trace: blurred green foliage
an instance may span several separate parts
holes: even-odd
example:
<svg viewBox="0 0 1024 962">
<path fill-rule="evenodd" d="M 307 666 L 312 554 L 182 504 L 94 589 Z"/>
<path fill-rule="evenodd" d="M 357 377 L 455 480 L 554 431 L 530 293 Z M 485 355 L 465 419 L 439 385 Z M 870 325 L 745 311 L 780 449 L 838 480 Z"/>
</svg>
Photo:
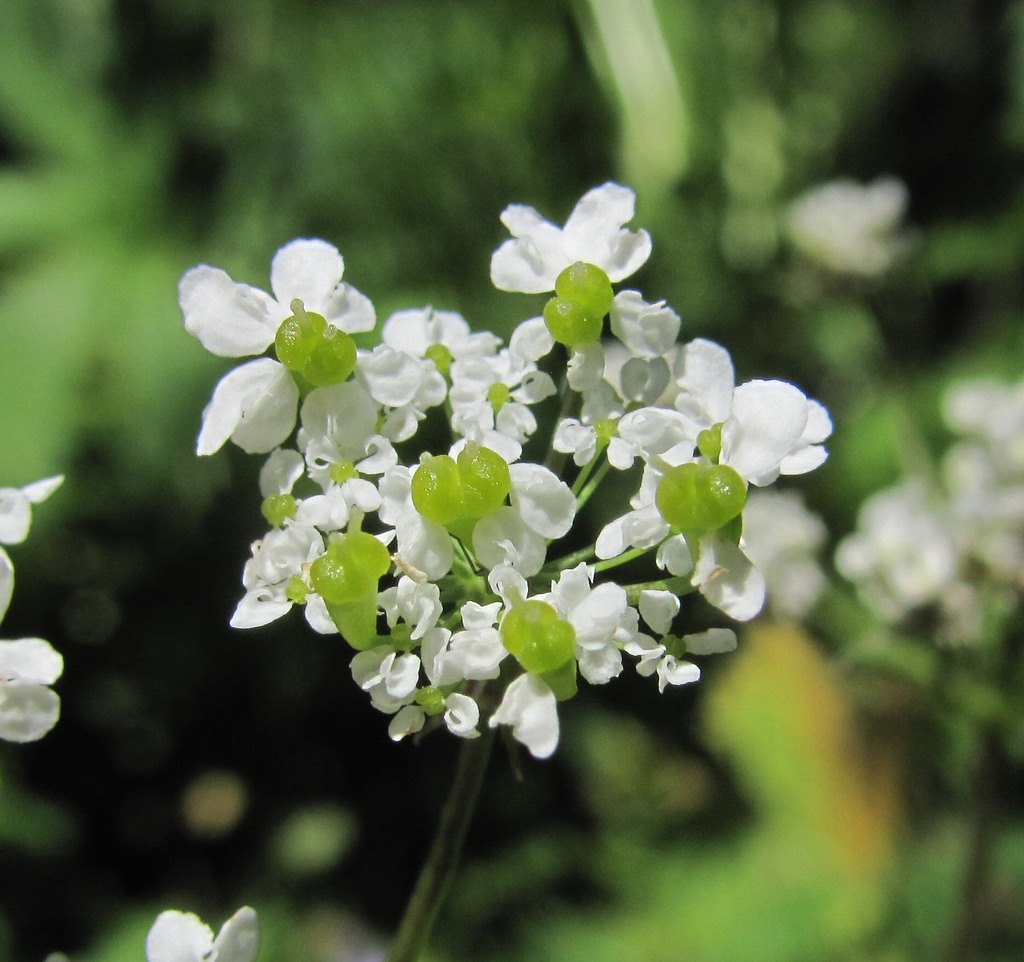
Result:
<svg viewBox="0 0 1024 962">
<path fill-rule="evenodd" d="M 0 484 L 18 484 L 63 470 L 70 477 L 15 557 L 20 581 L 4 635 L 43 634 L 65 653 L 64 720 L 40 745 L 0 748 L 0 959 L 33 960 L 59 948 L 77 962 L 136 960 L 156 910 L 174 904 L 217 922 L 245 900 L 257 905 L 267 934 L 262 960 L 352 960 L 384 943 L 423 856 L 453 761 L 451 744 L 394 745 L 351 684 L 344 653 L 294 620 L 242 638 L 226 629 L 249 539 L 260 532 L 252 467 L 230 453 L 201 463 L 192 454 L 199 414 L 224 364 L 182 333 L 175 298 L 177 277 L 201 260 L 262 287 L 273 251 L 292 236 L 325 236 L 346 255 L 346 278 L 375 301 L 379 313 L 428 302 L 504 333 L 530 309 L 487 284 L 503 206 L 524 201 L 559 222 L 584 189 L 614 177 L 638 188 L 638 218 L 656 245 L 641 286 L 682 313 L 685 337 L 717 337 L 732 350 L 740 376 L 788 377 L 829 406 L 837 424 L 830 463 L 804 487 L 838 534 L 850 528 L 858 503 L 941 437 L 935 402 L 949 378 L 986 371 L 1019 377 L 1024 356 L 1024 2 L 850 0 L 568 0 L 338 0 L 7 0 L 0 32 Z M 438 959 L 856 960 L 870 962 L 939 958 L 960 894 L 973 730 L 912 693 L 944 667 L 895 646 L 885 672 L 844 648 L 863 623 L 837 600 L 816 640 L 835 660 L 826 664 L 805 635 L 786 629 L 749 635 L 734 660 L 707 666 L 707 685 L 658 697 L 639 679 L 568 706 L 559 757 L 516 782 L 503 757 L 493 766 L 458 887 L 441 923 Z M 789 201 L 822 179 L 896 174 L 909 185 L 916 249 L 885 281 L 855 282 L 830 276 L 789 249 L 783 223 Z M 1024 818 L 1021 759 L 1001 770 L 1002 822 L 978 958 L 1010 961 L 1024 940 Z"/>
</svg>

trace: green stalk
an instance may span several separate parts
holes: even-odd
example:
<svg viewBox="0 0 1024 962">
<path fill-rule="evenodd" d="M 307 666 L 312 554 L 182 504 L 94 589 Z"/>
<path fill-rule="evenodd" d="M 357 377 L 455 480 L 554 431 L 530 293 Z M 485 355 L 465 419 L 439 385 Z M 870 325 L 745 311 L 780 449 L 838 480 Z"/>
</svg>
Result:
<svg viewBox="0 0 1024 962">
<path fill-rule="evenodd" d="M 461 748 L 452 785 L 443 809 L 431 849 L 420 872 L 386 962 L 416 962 L 426 947 L 438 912 L 446 896 L 457 867 L 466 833 L 475 808 L 497 729 L 485 727 L 479 738 L 465 741 Z"/>
</svg>

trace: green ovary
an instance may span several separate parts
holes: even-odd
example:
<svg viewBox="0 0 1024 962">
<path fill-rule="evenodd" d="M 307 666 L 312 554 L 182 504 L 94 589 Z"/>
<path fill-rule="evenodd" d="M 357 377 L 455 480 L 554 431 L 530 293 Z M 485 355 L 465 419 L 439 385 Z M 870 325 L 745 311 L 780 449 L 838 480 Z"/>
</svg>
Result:
<svg viewBox="0 0 1024 962">
<path fill-rule="evenodd" d="M 574 655 L 575 632 L 571 624 L 561 619 L 551 605 L 538 600 L 527 600 L 514 605 L 502 621 L 500 633 L 504 647 L 516 658 L 527 672 L 538 674 L 554 671 L 567 663 Z"/>
<path fill-rule="evenodd" d="M 674 467 L 667 471 L 658 486 L 655 502 L 664 519 L 678 531 L 700 533 L 718 530 L 741 514 L 747 496 L 746 483 L 735 470 L 725 465 L 713 465 L 698 463 L 690 463 Z"/>
</svg>

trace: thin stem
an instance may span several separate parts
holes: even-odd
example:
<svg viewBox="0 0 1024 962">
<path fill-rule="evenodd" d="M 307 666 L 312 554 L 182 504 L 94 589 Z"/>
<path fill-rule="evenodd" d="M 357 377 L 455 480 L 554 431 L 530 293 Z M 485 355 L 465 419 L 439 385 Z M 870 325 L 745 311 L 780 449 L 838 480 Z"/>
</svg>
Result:
<svg viewBox="0 0 1024 962">
<path fill-rule="evenodd" d="M 577 499 L 577 512 L 581 511 L 602 481 L 608 472 L 611 466 L 609 462 L 605 460 L 598 469 L 579 495 Z"/>
<path fill-rule="evenodd" d="M 431 849 L 421 870 L 386 962 L 416 962 L 427 945 L 434 922 L 455 874 L 467 830 L 474 811 L 495 736 L 495 729 L 486 726 L 479 738 L 465 741 L 461 748 L 452 785 L 443 809 Z"/>
<path fill-rule="evenodd" d="M 601 561 L 594 565 L 595 573 L 623 565 L 650 551 L 651 547 L 636 547 L 613 558 Z"/>
</svg>

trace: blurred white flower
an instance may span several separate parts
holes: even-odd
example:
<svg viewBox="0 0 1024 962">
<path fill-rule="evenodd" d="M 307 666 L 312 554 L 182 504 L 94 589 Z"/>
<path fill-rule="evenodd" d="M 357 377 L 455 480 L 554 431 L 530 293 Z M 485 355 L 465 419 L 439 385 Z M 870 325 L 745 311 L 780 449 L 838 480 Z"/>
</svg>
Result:
<svg viewBox="0 0 1024 962">
<path fill-rule="evenodd" d="M 909 248 L 909 237 L 900 229 L 908 201 L 907 187 L 894 177 L 883 177 L 868 185 L 862 185 L 850 180 L 838 180 L 813 188 L 795 201 L 788 211 L 788 228 L 792 242 L 804 255 L 835 272 L 874 278 L 886 272 Z"/>
<path fill-rule="evenodd" d="M 215 939 L 211 929 L 194 914 L 170 910 L 161 913 L 148 933 L 146 941 L 146 954 L 148 962 L 254 962 L 259 948 L 259 929 L 255 910 L 244 906 L 227 920 Z"/>
<path fill-rule="evenodd" d="M 814 554 L 823 546 L 827 532 L 821 518 L 807 509 L 800 495 L 794 492 L 780 492 L 755 490 L 750 492 L 743 513 L 743 543 L 748 556 L 767 581 L 767 605 L 779 615 L 797 619 L 802 618 L 813 604 L 825 583 L 825 576 Z"/>
</svg>

